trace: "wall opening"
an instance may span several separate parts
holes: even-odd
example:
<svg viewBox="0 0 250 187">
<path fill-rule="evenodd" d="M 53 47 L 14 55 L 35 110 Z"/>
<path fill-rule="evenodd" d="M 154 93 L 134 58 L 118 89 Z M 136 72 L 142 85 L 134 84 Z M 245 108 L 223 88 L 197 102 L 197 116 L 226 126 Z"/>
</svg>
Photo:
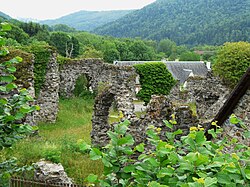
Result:
<svg viewBox="0 0 250 187">
<path fill-rule="evenodd" d="M 94 97 L 94 94 L 90 85 L 91 78 L 87 75 L 85 74 L 83 74 L 79 76 L 76 80 L 74 88 L 73 93 L 75 97 L 92 98 Z"/>
</svg>

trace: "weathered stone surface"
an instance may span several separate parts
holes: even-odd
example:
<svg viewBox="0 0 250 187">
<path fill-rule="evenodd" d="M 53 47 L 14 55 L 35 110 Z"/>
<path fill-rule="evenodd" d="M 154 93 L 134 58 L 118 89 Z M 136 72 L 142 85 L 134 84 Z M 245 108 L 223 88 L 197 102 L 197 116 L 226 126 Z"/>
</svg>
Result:
<svg viewBox="0 0 250 187">
<path fill-rule="evenodd" d="M 60 164 L 56 164 L 45 161 L 41 161 L 37 163 L 35 163 L 35 165 L 34 180 L 36 181 L 50 183 L 59 183 L 68 184 L 72 184 L 72 179 L 69 178 L 65 172 L 63 166 Z"/>
<path fill-rule="evenodd" d="M 236 107 L 233 112 L 236 116 L 243 120 L 243 121 L 248 128 L 249 132 L 250 130 L 250 88 L 249 88 L 246 93 L 241 99 Z"/>
<path fill-rule="evenodd" d="M 60 69 L 60 94 L 66 97 L 70 97 L 73 95 L 73 91 L 75 87 L 75 83 L 78 77 L 82 75 L 86 75 L 90 80 L 89 84 L 93 90 L 97 90 L 99 83 L 106 83 L 112 85 L 122 86 L 126 85 L 126 89 L 134 92 L 135 81 L 136 75 L 135 70 L 131 67 L 119 67 L 112 64 L 108 64 L 99 59 L 84 59 L 80 60 L 73 60 L 68 63 L 64 64 Z M 121 89 L 117 89 L 118 92 Z"/>
<path fill-rule="evenodd" d="M 180 85 L 176 85 L 168 97 L 174 104 L 181 105 L 194 102 L 196 104 L 197 114 L 199 119 L 204 120 L 212 119 L 218 112 L 225 102 L 230 92 L 230 91 L 227 87 L 223 85 L 222 81 L 217 77 L 212 74 L 212 72 L 209 72 L 205 78 L 203 77 L 189 77 L 186 84 L 187 85 L 185 89 L 181 90 L 180 89 Z"/>
<path fill-rule="evenodd" d="M 52 122 L 52 123 L 56 121 L 57 113 L 58 113 L 59 91 L 59 85 L 60 81 L 59 72 L 59 66 L 56 60 L 57 53 L 52 53 L 52 54 L 48 63 L 45 77 L 45 81 L 40 91 L 36 104 L 40 106 L 41 109 L 34 114 L 36 123 L 37 122 Z"/>
<path fill-rule="evenodd" d="M 191 111 L 190 111 L 189 107 L 182 107 L 176 108 L 175 112 L 171 103 L 166 96 L 152 96 L 152 99 L 147 107 L 146 114 L 138 118 L 132 113 L 131 115 L 127 115 L 124 119 L 128 119 L 131 123 L 129 127 L 128 132 L 133 136 L 135 141 L 135 145 L 142 143 L 146 144 L 146 149 L 151 149 L 147 141 L 147 137 L 146 132 L 149 125 L 152 125 L 159 130 L 159 135 L 163 141 L 166 139 L 165 132 L 168 131 L 174 131 L 178 129 L 182 129 L 184 134 L 188 133 L 191 126 L 197 125 L 197 118 L 193 116 Z M 104 146 L 110 141 L 107 135 L 107 131 L 111 129 L 115 124 L 108 125 L 108 112 L 114 98 L 114 94 L 112 94 L 112 88 L 108 89 L 103 92 L 97 97 L 95 101 L 94 112 L 92 120 L 92 131 L 91 136 L 93 144 L 99 146 Z M 173 129 L 169 129 L 162 120 L 167 120 L 171 119 L 172 114 L 175 114 L 177 122 Z"/>
<path fill-rule="evenodd" d="M 210 119 L 214 117 L 222 106 L 226 100 L 226 99 L 229 94 L 229 89 L 225 86 L 223 85 L 221 80 L 215 76 L 210 72 L 205 79 L 202 79 L 194 77 L 190 77 L 187 84 L 187 88 L 190 100 L 192 101 L 192 100 L 196 102 L 197 110 L 198 117 L 202 119 Z"/>
</svg>

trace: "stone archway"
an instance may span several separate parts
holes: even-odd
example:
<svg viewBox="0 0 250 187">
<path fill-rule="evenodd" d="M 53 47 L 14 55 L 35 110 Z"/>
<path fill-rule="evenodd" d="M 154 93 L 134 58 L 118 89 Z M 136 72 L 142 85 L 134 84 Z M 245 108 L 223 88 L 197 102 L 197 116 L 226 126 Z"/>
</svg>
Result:
<svg viewBox="0 0 250 187">
<path fill-rule="evenodd" d="M 111 104 L 114 99 L 117 102 L 118 108 L 125 116 L 129 116 L 133 115 L 134 106 L 133 103 L 133 98 L 135 95 L 135 83 L 136 73 L 133 67 L 123 67 L 117 66 L 110 64 L 105 63 L 99 59 L 90 59 L 72 60 L 64 64 L 59 66 L 56 60 L 56 54 L 52 54 L 49 62 L 47 66 L 47 72 L 45 76 L 45 82 L 41 90 L 37 104 L 41 105 L 41 110 L 35 114 L 36 122 L 50 122 L 54 123 L 56 120 L 58 109 L 59 96 L 58 93 L 62 96 L 69 98 L 69 97 L 73 96 L 73 92 L 77 78 L 84 74 L 90 78 L 89 84 L 94 91 L 97 90 L 99 83 L 104 83 L 112 87 L 111 93 L 113 94 Z"/>
<path fill-rule="evenodd" d="M 92 129 L 91 136 L 92 144 L 97 145 L 104 146 L 107 142 L 108 141 L 107 132 L 109 131 L 110 127 L 109 122 L 108 124 L 109 110 L 115 98 L 115 94 L 113 93 L 112 92 L 110 88 L 106 88 L 103 92 L 96 97 L 94 107 L 94 111 L 92 119 Z"/>
</svg>

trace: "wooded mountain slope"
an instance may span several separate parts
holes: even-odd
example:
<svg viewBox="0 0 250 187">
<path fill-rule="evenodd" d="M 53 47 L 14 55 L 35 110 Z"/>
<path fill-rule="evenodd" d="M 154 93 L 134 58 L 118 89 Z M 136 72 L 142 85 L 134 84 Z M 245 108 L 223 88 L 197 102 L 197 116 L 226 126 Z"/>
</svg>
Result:
<svg viewBox="0 0 250 187">
<path fill-rule="evenodd" d="M 117 37 L 140 37 L 142 38 L 159 40 L 164 38 L 168 38 L 174 41 L 178 44 L 184 44 L 193 45 L 204 44 L 217 45 L 222 44 L 227 41 L 237 41 L 241 40 L 246 41 L 250 41 L 250 0 L 181 0 L 157 0 L 157 1 L 139 10 L 133 12 L 117 20 L 102 27 L 97 28 L 94 32 L 98 34 L 107 35 L 111 35 Z"/>
<path fill-rule="evenodd" d="M 0 17 L 7 19 L 11 19 L 12 18 L 8 15 L 0 11 Z"/>
<path fill-rule="evenodd" d="M 45 20 L 40 22 L 40 23 L 49 25 L 50 26 L 57 24 L 65 24 L 78 30 L 81 30 L 90 31 L 109 22 L 115 21 L 116 20 L 122 17 L 127 14 L 132 12 L 132 10 L 117 10 L 113 11 L 81 11 L 67 15 L 57 19 L 51 20 Z"/>
</svg>

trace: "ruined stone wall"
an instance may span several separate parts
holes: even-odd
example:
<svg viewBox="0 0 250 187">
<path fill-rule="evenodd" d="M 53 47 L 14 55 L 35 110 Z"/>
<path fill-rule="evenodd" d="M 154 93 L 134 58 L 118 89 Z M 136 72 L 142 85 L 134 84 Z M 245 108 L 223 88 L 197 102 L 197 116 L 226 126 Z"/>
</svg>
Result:
<svg viewBox="0 0 250 187">
<path fill-rule="evenodd" d="M 73 89 L 74 91 L 76 81 L 78 77 L 84 74 L 90 79 L 90 85 L 93 90 L 97 90 L 99 82 L 113 85 L 117 84 L 124 85 L 126 84 L 126 87 L 131 90 L 134 86 L 134 81 L 136 75 L 134 69 L 130 67 L 123 67 L 115 66 L 111 64 L 104 63 L 101 59 L 83 59 L 81 60 L 72 60 L 65 64 L 60 67 L 60 94 L 66 97 L 71 97 L 73 94 Z M 131 80 L 127 81 L 126 79 L 130 77 Z M 133 76 L 129 76 L 133 74 Z"/>
<path fill-rule="evenodd" d="M 246 93 L 241 99 L 237 105 L 233 112 L 237 117 L 241 118 L 248 128 L 249 132 L 250 130 L 250 88 L 249 88 Z"/>
<path fill-rule="evenodd" d="M 60 78 L 59 75 L 59 67 L 57 62 L 56 59 L 57 54 L 56 53 L 52 53 L 48 63 L 47 64 L 45 79 L 45 81 L 42 87 L 41 88 L 40 93 L 37 99 L 36 104 L 40 106 L 40 110 L 35 112 L 34 117 L 36 122 L 50 122 L 52 123 L 56 121 L 58 111 L 59 93 L 58 95 L 59 89 Z"/>
<path fill-rule="evenodd" d="M 192 113 L 188 107 L 182 107 L 174 109 L 172 104 L 166 96 L 152 96 L 152 99 L 147 107 L 146 114 L 139 117 L 139 118 L 134 115 L 127 116 L 122 120 L 127 119 L 131 122 L 130 123 L 128 132 L 133 136 L 135 141 L 135 145 L 140 143 L 144 143 L 147 149 L 151 149 L 147 141 L 147 137 L 146 132 L 149 125 L 153 125 L 157 129 L 159 130 L 159 136 L 164 140 L 166 139 L 165 132 L 179 129 L 183 130 L 183 134 L 186 135 L 189 131 L 190 126 L 197 126 L 197 119 Z M 105 90 L 96 98 L 94 108 L 94 112 L 92 120 L 92 133 L 91 131 L 92 144 L 98 146 L 104 146 L 109 142 L 109 138 L 106 133 L 116 124 L 108 124 L 108 110 L 111 105 L 111 100 L 114 99 L 114 94 L 110 93 L 114 91 L 113 86 Z M 163 120 L 167 120 L 172 119 L 172 114 L 174 114 L 176 118 L 177 123 L 172 130 L 168 128 L 165 124 Z"/>
<path fill-rule="evenodd" d="M 61 77 L 60 86 L 60 94 L 66 97 L 72 97 L 76 81 L 78 77 L 84 74 L 88 76 L 90 80 L 90 84 L 91 88 L 95 91 L 100 87 L 104 86 L 104 87 L 108 85 L 114 88 L 113 95 L 114 93 L 114 98 L 117 102 L 118 110 L 122 111 L 126 115 L 130 115 L 130 113 L 133 113 L 134 107 L 133 102 L 133 98 L 135 95 L 135 84 L 136 74 L 135 70 L 131 67 L 127 67 L 117 66 L 110 64 L 105 63 L 98 59 L 86 59 L 82 60 L 74 60 L 64 65 L 60 69 L 60 79 Z"/>
<path fill-rule="evenodd" d="M 190 77 L 187 81 L 187 87 L 183 90 L 180 91 L 180 86 L 177 85 L 171 92 L 169 96 L 168 96 L 170 100 L 174 103 L 178 105 L 178 103 L 182 105 L 186 105 L 185 104 L 194 102 L 196 104 L 197 114 L 199 118 L 205 120 L 212 119 L 223 105 L 225 102 L 230 92 L 230 91 L 227 87 L 223 85 L 220 79 L 216 77 L 215 77 L 210 71 L 207 76 L 206 78 L 194 76 L 196 77 Z"/>
<path fill-rule="evenodd" d="M 230 92 L 228 88 L 222 84 L 221 80 L 210 72 L 205 79 L 203 79 L 195 77 L 190 77 L 187 84 L 187 88 L 189 96 L 192 100 L 196 102 L 197 108 L 197 113 L 200 119 L 210 119 L 214 117 L 218 112 L 219 110 L 223 105 Z"/>
</svg>

